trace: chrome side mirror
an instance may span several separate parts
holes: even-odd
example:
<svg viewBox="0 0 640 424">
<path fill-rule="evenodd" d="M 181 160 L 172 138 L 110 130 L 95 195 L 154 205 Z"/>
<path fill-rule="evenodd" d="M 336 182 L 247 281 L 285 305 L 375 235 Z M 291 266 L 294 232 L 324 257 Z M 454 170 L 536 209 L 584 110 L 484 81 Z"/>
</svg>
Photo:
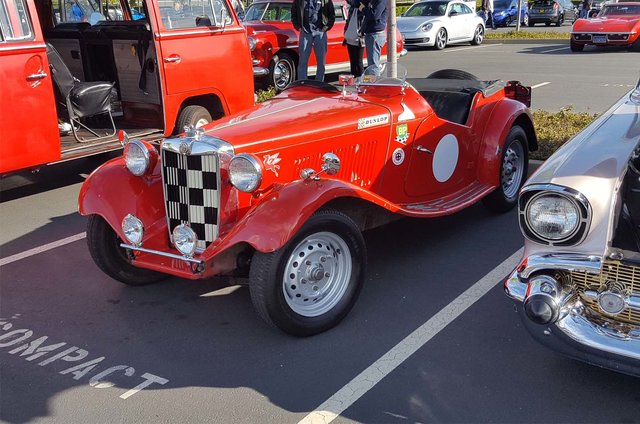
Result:
<svg viewBox="0 0 640 424">
<path fill-rule="evenodd" d="M 338 156 L 330 152 L 323 154 L 323 162 L 322 171 L 329 175 L 335 175 L 340 169 L 341 163 L 340 165 L 340 160 Z"/>
</svg>

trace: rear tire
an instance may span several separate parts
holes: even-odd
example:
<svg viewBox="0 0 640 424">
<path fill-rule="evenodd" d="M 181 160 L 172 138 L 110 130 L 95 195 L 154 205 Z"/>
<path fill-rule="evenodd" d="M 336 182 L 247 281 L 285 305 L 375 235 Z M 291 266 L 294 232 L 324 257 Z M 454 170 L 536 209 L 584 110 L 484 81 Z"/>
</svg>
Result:
<svg viewBox="0 0 640 424">
<path fill-rule="evenodd" d="M 127 257 L 126 250 L 119 245 L 122 241 L 108 223 L 100 215 L 92 215 L 88 217 L 87 232 L 87 244 L 91 257 L 99 268 L 106 274 L 112 278 L 122 283 L 133 286 L 140 286 L 158 282 L 168 277 L 164 274 L 133 266 L 129 261 Z"/>
<path fill-rule="evenodd" d="M 509 132 L 506 138 L 501 159 L 499 181 L 499 186 L 489 195 L 482 199 L 484 205 L 490 210 L 499 213 L 510 211 L 517 204 L 519 192 L 527 176 L 528 168 L 528 145 L 527 136 L 524 130 L 518 125 L 514 125 Z"/>
<path fill-rule="evenodd" d="M 183 108 L 176 122 L 176 126 L 174 134 L 178 134 L 183 132 L 185 127 L 190 126 L 194 126 L 198 128 L 208 123 L 212 122 L 212 117 L 206 108 L 198 105 L 190 105 Z"/>
<path fill-rule="evenodd" d="M 433 72 L 425 78 L 432 79 L 448 79 L 467 80 L 471 80 L 478 81 L 479 79 L 474 75 L 468 72 L 462 70 L 454 69 L 444 69 Z"/>
<path fill-rule="evenodd" d="M 522 23 L 525 26 L 532 26 L 534 25 L 529 25 L 529 18 L 528 13 L 525 13 Z"/>
</svg>

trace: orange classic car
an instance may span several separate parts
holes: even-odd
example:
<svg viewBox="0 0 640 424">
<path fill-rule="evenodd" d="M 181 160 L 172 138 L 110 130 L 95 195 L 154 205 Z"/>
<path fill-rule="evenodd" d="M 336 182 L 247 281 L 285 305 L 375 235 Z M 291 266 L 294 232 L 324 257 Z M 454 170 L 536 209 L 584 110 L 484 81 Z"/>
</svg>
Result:
<svg viewBox="0 0 640 424">
<path fill-rule="evenodd" d="M 530 90 L 517 82 L 482 81 L 461 70 L 441 70 L 424 79 L 405 79 L 406 72 L 399 64 L 397 70 L 385 67 L 381 75 L 365 75 L 354 83 L 352 76 L 340 76 L 341 87 L 309 80 L 299 81 L 269 101 L 181 135 L 164 139 L 158 148 L 144 140 L 124 138 L 124 155 L 105 163 L 89 176 L 79 194 L 79 212 L 88 217 L 87 238 L 89 251 L 98 267 L 111 277 L 130 286 L 155 282 L 169 275 L 194 280 L 224 274 L 248 277 L 249 291 L 257 312 L 264 320 L 293 335 L 306 336 L 322 332 L 337 324 L 350 311 L 363 285 L 366 266 L 366 248 L 361 232 L 400 216 L 430 218 L 454 213 L 480 200 L 491 210 L 502 212 L 514 207 L 527 170 L 528 151 L 537 149 L 537 140 L 529 110 Z"/>
<path fill-rule="evenodd" d="M 277 91 L 281 91 L 296 79 L 296 71 L 299 55 L 298 41 L 299 33 L 294 29 L 291 19 L 291 11 L 293 0 L 256 0 L 247 10 L 242 24 L 247 28 L 255 71 L 256 83 L 264 87 L 273 86 Z M 343 44 L 345 26 L 347 13 L 346 7 L 341 0 L 335 0 L 334 4 L 335 10 L 335 24 L 328 32 L 328 43 L 326 59 L 326 74 L 346 71 L 350 70 L 347 48 Z M 402 34 L 396 29 L 396 50 L 402 56 L 407 53 L 403 46 Z M 313 51 L 309 59 L 308 76 L 316 75 L 317 67 L 317 62 Z M 382 52 L 381 60 L 386 61 L 388 43 L 384 45 Z M 366 66 L 367 60 L 365 51 L 364 60 Z M 265 73 L 266 68 L 269 72 Z"/>
</svg>

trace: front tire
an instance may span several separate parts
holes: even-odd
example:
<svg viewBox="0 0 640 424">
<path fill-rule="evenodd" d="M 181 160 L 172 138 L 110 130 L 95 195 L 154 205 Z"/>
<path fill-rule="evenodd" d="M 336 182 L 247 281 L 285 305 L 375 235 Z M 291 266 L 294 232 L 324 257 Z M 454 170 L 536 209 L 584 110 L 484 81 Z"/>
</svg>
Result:
<svg viewBox="0 0 640 424">
<path fill-rule="evenodd" d="M 276 91 L 279 92 L 287 88 L 290 84 L 296 80 L 296 66 L 294 60 L 287 53 L 279 53 L 274 55 L 269 66 L 269 74 L 270 84 L 275 87 Z"/>
<path fill-rule="evenodd" d="M 122 283 L 133 286 L 141 286 L 157 282 L 166 278 L 166 275 L 156 272 L 136 267 L 131 264 L 127 257 L 126 250 L 119 245 L 122 241 L 106 221 L 100 215 L 92 215 L 88 217 L 87 232 L 87 243 L 90 255 L 98 267 L 106 274 L 112 278 Z"/>
<path fill-rule="evenodd" d="M 501 160 L 499 180 L 499 186 L 489 195 L 483 199 L 483 203 L 489 210 L 499 213 L 506 212 L 512 209 L 517 203 L 519 192 L 526 178 L 528 170 L 528 145 L 527 136 L 524 130 L 518 125 L 514 125 L 508 133 L 504 146 Z"/>
<path fill-rule="evenodd" d="M 448 38 L 447 32 L 445 28 L 440 28 L 436 35 L 434 44 L 434 48 L 437 50 L 441 50 L 445 48 L 447 44 Z"/>
<path fill-rule="evenodd" d="M 572 52 L 581 52 L 583 51 L 585 46 L 583 44 L 579 44 L 572 41 L 570 41 L 570 48 Z"/>
<path fill-rule="evenodd" d="M 474 33 L 474 37 L 471 42 L 472 45 L 478 45 L 482 44 L 484 37 L 484 28 L 482 25 L 478 25 Z"/>
<path fill-rule="evenodd" d="M 192 126 L 198 128 L 212 121 L 212 117 L 206 108 L 198 105 L 186 106 L 181 112 L 176 122 L 176 127 L 174 133 L 178 134 L 183 132 L 185 127 Z"/>
<path fill-rule="evenodd" d="M 302 337 L 317 334 L 332 328 L 344 318 L 353 306 L 362 287 L 366 263 L 366 250 L 363 237 L 354 221 L 343 213 L 332 210 L 323 210 L 315 213 L 283 247 L 271 253 L 256 252 L 251 262 L 249 287 L 252 301 L 262 319 L 289 334 Z"/>
</svg>

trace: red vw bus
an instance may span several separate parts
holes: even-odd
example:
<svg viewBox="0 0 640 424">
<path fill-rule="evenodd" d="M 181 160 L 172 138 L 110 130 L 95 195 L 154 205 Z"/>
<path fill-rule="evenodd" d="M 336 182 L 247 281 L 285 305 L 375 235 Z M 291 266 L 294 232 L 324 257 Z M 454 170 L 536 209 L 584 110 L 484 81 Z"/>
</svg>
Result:
<svg viewBox="0 0 640 424">
<path fill-rule="evenodd" d="M 253 73 L 247 36 L 228 0 L 123 0 L 118 4 L 96 0 L 4 0 L 0 4 L 0 139 L 2 150 L 0 158 L 0 175 L 59 161 L 90 155 L 119 148 L 116 132 L 121 129 L 138 136 L 157 138 L 179 132 L 187 125 L 198 126 L 249 107 L 254 104 Z"/>
</svg>

